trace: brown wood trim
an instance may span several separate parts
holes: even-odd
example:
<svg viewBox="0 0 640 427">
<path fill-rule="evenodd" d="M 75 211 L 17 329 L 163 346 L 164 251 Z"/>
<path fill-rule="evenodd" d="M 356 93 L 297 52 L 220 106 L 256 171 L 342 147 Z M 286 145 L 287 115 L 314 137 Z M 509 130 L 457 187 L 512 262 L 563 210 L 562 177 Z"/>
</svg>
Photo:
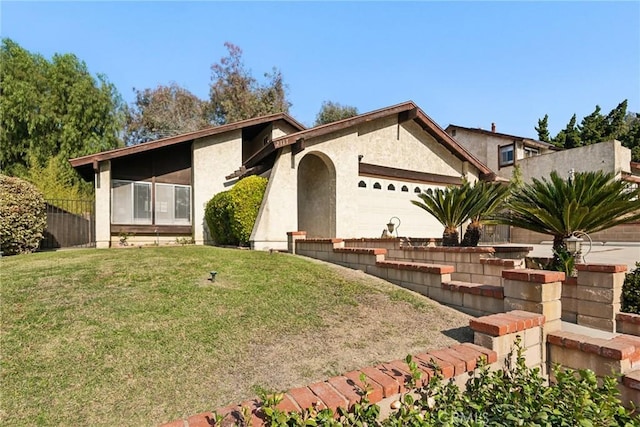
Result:
<svg viewBox="0 0 640 427">
<path fill-rule="evenodd" d="M 391 178 L 417 182 L 441 184 L 454 185 L 462 185 L 462 178 L 450 176 L 407 170 L 376 165 L 364 163 L 359 163 L 359 175 L 375 177 Z"/>
<path fill-rule="evenodd" d="M 276 113 L 269 115 L 209 128 L 176 136 L 148 142 L 91 155 L 77 158 L 69 160 L 72 167 L 76 168 L 80 166 L 93 163 L 93 161 L 102 161 L 151 150 L 180 143 L 192 141 L 199 138 L 206 137 L 247 127 L 272 121 L 284 120 L 295 128 L 302 130 L 306 128 L 286 113 Z"/>
<path fill-rule="evenodd" d="M 274 148 L 281 148 L 285 146 L 294 144 L 299 138 L 303 137 L 307 139 L 352 127 L 359 124 L 368 122 L 387 116 L 416 108 L 414 102 L 405 102 L 405 103 L 349 118 L 295 133 L 278 138 L 272 141 Z"/>
<path fill-rule="evenodd" d="M 193 232 L 192 226 L 186 225 L 187 226 L 177 225 L 123 225 L 111 224 L 111 235 L 116 235 L 120 233 L 133 233 L 137 234 L 160 235 L 191 235 Z"/>
</svg>

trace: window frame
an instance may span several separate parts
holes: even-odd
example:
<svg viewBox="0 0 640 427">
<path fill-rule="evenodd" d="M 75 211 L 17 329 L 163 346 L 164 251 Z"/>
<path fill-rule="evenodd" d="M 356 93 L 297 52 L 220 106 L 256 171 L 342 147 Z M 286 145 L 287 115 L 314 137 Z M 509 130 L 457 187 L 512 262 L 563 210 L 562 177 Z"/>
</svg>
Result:
<svg viewBox="0 0 640 427">
<path fill-rule="evenodd" d="M 145 181 L 139 181 L 123 179 L 111 179 L 110 197 L 111 199 L 110 215 L 109 224 L 117 226 L 157 226 L 161 227 L 174 226 L 192 226 L 193 220 L 193 190 L 192 185 L 187 184 L 160 183 Z M 119 187 L 114 187 L 114 183 L 123 183 L 131 186 L 130 195 L 129 217 L 132 221 L 117 221 L 115 211 L 118 206 L 115 202 L 114 190 Z M 173 222 L 158 221 L 156 211 L 159 202 L 157 188 L 163 186 L 172 188 L 172 196 Z M 149 219 L 136 219 L 135 190 L 136 186 L 147 186 L 149 193 Z M 176 221 L 175 217 L 176 201 L 176 188 L 184 188 L 188 189 L 189 197 L 188 210 L 188 221 Z"/>
<path fill-rule="evenodd" d="M 515 143 L 511 143 L 506 145 L 498 146 L 498 164 L 499 168 L 506 167 L 514 165 L 516 160 L 515 157 Z M 503 152 L 508 152 L 510 151 L 512 155 L 512 159 L 509 161 L 504 161 L 502 156 Z"/>
</svg>

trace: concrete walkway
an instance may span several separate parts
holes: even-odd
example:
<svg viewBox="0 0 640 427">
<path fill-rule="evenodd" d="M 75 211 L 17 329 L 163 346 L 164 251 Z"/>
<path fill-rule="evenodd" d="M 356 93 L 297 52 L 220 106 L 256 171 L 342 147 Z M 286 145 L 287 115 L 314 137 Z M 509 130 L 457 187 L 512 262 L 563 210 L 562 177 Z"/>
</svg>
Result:
<svg viewBox="0 0 640 427">
<path fill-rule="evenodd" d="M 589 249 L 589 245 L 587 241 L 583 245 L 583 255 L 585 255 L 585 262 L 589 263 L 610 264 L 626 264 L 629 272 L 635 269 L 635 263 L 640 261 L 640 242 L 608 242 L 603 244 L 602 242 L 593 242 L 590 253 L 587 253 Z M 532 251 L 528 254 L 532 257 L 549 257 L 553 256 L 551 241 L 550 243 L 521 245 L 534 247 Z"/>
</svg>

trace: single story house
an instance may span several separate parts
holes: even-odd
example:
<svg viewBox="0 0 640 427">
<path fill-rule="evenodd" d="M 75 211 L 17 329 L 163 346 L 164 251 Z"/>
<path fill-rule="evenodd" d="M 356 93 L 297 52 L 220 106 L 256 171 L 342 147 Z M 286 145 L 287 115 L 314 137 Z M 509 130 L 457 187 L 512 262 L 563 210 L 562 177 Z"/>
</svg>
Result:
<svg viewBox="0 0 640 427">
<path fill-rule="evenodd" d="M 69 160 L 71 164 L 86 180 L 94 181 L 96 192 L 96 247 L 108 247 L 117 243 L 122 234 L 130 235 L 129 242 L 151 243 L 173 240 L 181 236 L 192 236 L 197 244 L 212 244 L 204 218 L 205 205 L 215 194 L 228 189 L 245 176 L 257 174 L 268 178 L 269 182 L 251 237 L 251 246 L 256 249 L 285 249 L 288 231 L 305 230 L 309 237 L 379 237 L 393 216 L 400 235 L 416 237 L 441 236 L 442 226 L 426 212 L 410 203 L 422 191 L 430 187 L 442 187 L 468 180 L 495 180 L 494 173 L 432 120 L 414 102 L 410 101 L 332 123 L 308 129 L 287 114 L 280 113 L 210 128 L 194 132 Z"/>
</svg>

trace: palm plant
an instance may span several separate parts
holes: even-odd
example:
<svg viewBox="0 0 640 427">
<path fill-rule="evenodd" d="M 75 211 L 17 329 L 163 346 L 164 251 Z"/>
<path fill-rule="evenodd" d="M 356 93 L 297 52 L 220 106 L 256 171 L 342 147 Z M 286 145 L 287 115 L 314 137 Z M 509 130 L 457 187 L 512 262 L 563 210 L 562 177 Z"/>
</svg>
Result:
<svg viewBox="0 0 640 427">
<path fill-rule="evenodd" d="M 493 215 L 500 222 L 532 231 L 552 235 L 554 254 L 558 254 L 567 248 L 563 240 L 576 232 L 593 233 L 624 223 L 640 219 L 640 188 L 633 188 L 630 183 L 614 179 L 613 173 L 596 172 L 576 173 L 573 178 L 564 181 L 555 171 L 550 174 L 549 182 L 544 178 L 540 180 L 534 178 L 532 184 L 525 184 L 511 195 L 506 203 L 507 211 Z"/>
<path fill-rule="evenodd" d="M 411 203 L 423 209 L 435 217 L 435 219 L 444 226 L 443 239 L 443 246 L 459 246 L 459 238 L 458 227 L 469 219 L 470 202 L 472 202 L 470 183 L 466 182 L 461 186 L 453 186 L 445 188 L 429 189 L 418 195 L 421 201 L 412 200 Z"/>
<path fill-rule="evenodd" d="M 477 246 L 481 237 L 482 225 L 489 222 L 492 215 L 503 206 L 505 200 L 509 194 L 509 186 L 486 182 L 478 182 L 472 188 L 471 195 L 474 199 L 470 204 L 472 205 L 469 214 L 470 223 L 467 227 L 462 241 L 461 246 L 469 246 L 473 247 Z"/>
</svg>

